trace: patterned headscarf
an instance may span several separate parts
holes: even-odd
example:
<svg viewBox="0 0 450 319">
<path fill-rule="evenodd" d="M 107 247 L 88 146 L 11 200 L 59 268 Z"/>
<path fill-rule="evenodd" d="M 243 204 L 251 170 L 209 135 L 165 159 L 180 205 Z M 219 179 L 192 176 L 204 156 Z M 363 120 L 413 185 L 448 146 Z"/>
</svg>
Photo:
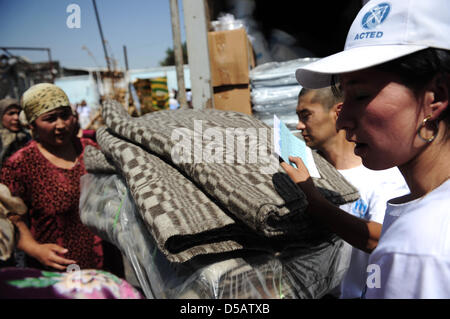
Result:
<svg viewBox="0 0 450 319">
<path fill-rule="evenodd" d="M 70 103 L 68 98 L 64 91 L 60 88 L 53 84 L 47 83 L 41 83 L 35 85 L 31 87 L 26 91 L 24 93 L 22 97 L 22 106 L 26 116 L 28 122 L 31 123 L 37 118 L 41 115 L 50 111 L 58 108 L 64 106 L 70 107 Z"/>
</svg>

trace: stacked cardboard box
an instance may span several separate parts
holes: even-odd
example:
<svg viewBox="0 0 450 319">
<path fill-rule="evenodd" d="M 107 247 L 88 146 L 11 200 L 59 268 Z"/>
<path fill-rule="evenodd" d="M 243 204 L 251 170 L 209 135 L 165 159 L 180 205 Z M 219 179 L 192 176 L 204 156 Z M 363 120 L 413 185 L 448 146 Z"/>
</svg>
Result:
<svg viewBox="0 0 450 319">
<path fill-rule="evenodd" d="M 240 29 L 208 32 L 209 53 L 211 66 L 211 79 L 214 95 L 214 108 L 218 109 L 236 111 L 251 115 L 252 111 L 250 93 L 250 87 L 249 70 L 254 64 L 252 49 L 247 37 L 245 29 L 241 28 Z"/>
</svg>

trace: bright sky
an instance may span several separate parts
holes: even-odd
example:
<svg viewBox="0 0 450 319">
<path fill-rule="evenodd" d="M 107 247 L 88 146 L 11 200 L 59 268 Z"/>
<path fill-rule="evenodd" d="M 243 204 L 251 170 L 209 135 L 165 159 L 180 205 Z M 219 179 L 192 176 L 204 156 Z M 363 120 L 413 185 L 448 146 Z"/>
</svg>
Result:
<svg viewBox="0 0 450 319">
<path fill-rule="evenodd" d="M 0 0 L 0 47 L 50 47 L 53 60 L 59 61 L 61 66 L 68 67 L 106 67 L 103 49 L 92 0 Z M 130 69 L 156 67 L 165 57 L 165 51 L 173 46 L 169 0 L 96 0 L 97 6 L 109 56 L 115 59 L 119 68 L 125 69 L 123 46 L 126 45 Z M 68 18 L 74 11 L 67 12 L 67 7 L 71 4 L 77 4 L 80 8 L 80 28 L 68 28 L 67 23 Z M 12 54 L 25 56 L 34 62 L 48 61 L 47 53 L 43 51 L 11 51 Z M 182 41 L 185 41 L 184 23 L 182 11 L 182 1 L 179 0 L 181 35 Z M 87 50 L 82 50 L 83 45 L 87 47 L 94 57 L 90 56 Z"/>
</svg>

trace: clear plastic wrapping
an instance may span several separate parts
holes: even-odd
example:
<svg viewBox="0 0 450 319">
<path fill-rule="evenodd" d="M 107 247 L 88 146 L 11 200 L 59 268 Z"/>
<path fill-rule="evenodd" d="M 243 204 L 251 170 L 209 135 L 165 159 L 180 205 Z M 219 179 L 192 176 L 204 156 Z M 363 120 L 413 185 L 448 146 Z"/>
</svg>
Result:
<svg viewBox="0 0 450 319">
<path fill-rule="evenodd" d="M 296 69 L 307 64 L 318 60 L 318 58 L 302 58 L 281 62 L 270 62 L 259 65 L 250 71 L 251 97 L 253 111 L 253 115 L 268 125 L 273 126 L 273 115 L 276 114 L 292 130 L 294 130 L 298 121 L 295 110 L 297 105 L 298 95 L 302 88 L 298 83 L 295 76 Z"/>
<path fill-rule="evenodd" d="M 109 175 L 87 174 L 81 178 L 81 193 L 80 204 L 81 220 L 102 238 L 111 242 L 119 248 L 130 262 L 146 298 L 200 298 L 204 299 L 215 298 L 257 299 L 270 298 L 320 298 L 339 284 L 348 266 L 348 255 L 343 253 L 344 243 L 339 239 L 312 247 L 305 247 L 287 250 L 275 255 L 267 253 L 230 254 L 219 256 L 213 255 L 187 263 L 177 264 L 169 262 L 157 248 L 153 239 L 143 222 L 124 181 L 117 175 Z"/>
<path fill-rule="evenodd" d="M 264 87 L 252 89 L 251 94 L 252 104 L 282 104 L 289 100 L 296 99 L 301 89 L 301 85 L 287 85 L 289 86 L 271 87 Z"/>
<path fill-rule="evenodd" d="M 295 72 L 297 68 L 318 60 L 318 58 L 302 58 L 281 62 L 270 62 L 259 65 L 250 71 L 250 79 L 252 87 L 256 88 L 263 87 L 268 87 L 294 85 L 298 85 L 295 76 Z"/>
</svg>

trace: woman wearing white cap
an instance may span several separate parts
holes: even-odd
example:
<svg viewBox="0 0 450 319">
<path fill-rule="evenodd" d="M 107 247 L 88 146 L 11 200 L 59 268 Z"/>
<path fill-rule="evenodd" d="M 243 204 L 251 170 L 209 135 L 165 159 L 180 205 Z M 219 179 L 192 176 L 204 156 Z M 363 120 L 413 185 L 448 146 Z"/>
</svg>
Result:
<svg viewBox="0 0 450 319">
<path fill-rule="evenodd" d="M 349 31 L 344 51 L 320 60 L 297 70 L 296 75 L 298 81 L 303 87 L 314 88 L 325 87 L 339 80 L 344 93 L 344 105 L 338 119 L 337 128 L 346 130 L 347 139 L 355 143 L 355 154 L 361 157 L 365 167 L 377 170 L 398 166 L 411 190 L 411 194 L 388 201 L 383 225 L 359 219 L 348 214 L 344 214 L 321 197 L 316 190 L 305 167 L 299 158 L 292 159 L 300 169 L 282 163 L 283 167 L 292 179 L 300 185 L 309 198 L 311 214 L 355 247 L 371 253 L 364 297 L 369 298 L 450 298 L 450 167 L 449 163 L 450 155 L 450 37 L 450 2 L 445 0 L 425 1 L 414 0 L 385 2 L 375 0 L 367 3 L 358 14 Z"/>
</svg>

